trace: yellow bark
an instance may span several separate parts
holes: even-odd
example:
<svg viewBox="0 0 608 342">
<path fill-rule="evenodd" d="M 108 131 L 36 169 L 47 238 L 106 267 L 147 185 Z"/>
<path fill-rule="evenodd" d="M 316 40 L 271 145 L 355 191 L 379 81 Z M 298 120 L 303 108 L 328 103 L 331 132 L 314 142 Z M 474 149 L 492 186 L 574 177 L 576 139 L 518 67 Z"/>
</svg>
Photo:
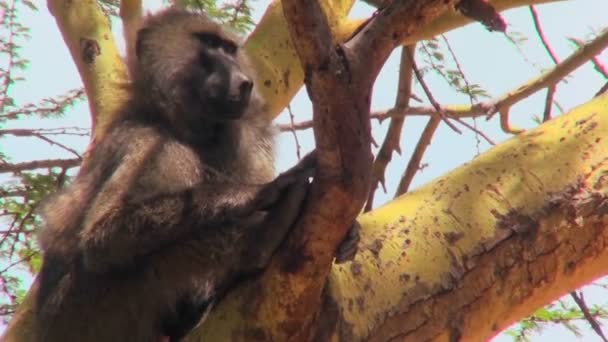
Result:
<svg viewBox="0 0 608 342">
<path fill-rule="evenodd" d="M 400 341 L 448 341 L 450 336 L 459 335 L 463 341 L 483 341 L 544 304 L 608 272 L 608 221 L 601 216 L 608 212 L 603 196 L 608 180 L 608 96 L 602 96 L 564 115 L 499 145 L 456 170 L 361 217 L 362 233 L 361 249 L 355 260 L 345 265 L 335 265 L 330 276 L 324 311 L 336 311 L 336 330 L 327 334 L 337 341 L 355 341 L 362 340 L 385 341 L 398 336 Z M 231 294 L 189 341 L 254 340 L 250 335 L 235 337 L 235 331 L 256 331 L 248 320 L 248 308 L 255 306 L 256 285 L 249 284 Z M 576 197 L 568 193 L 567 188 L 576 189 Z M 589 194 L 598 190 L 597 198 Z"/>
<path fill-rule="evenodd" d="M 103 133 L 113 115 L 126 98 L 125 87 L 127 80 L 125 67 L 118 52 L 110 29 L 108 20 L 98 6 L 96 0 L 69 1 L 65 0 L 48 0 L 48 8 L 54 17 L 81 77 L 88 99 L 95 136 L 99 138 Z"/>
<path fill-rule="evenodd" d="M 464 341 L 483 341 L 542 305 L 608 272 L 607 221 L 600 216 L 608 212 L 601 208 L 608 172 L 608 96 L 603 96 L 539 127 L 499 145 L 456 170 L 361 217 L 360 222 L 364 227 L 363 250 L 352 264 L 334 267 L 330 282 L 331 297 L 340 307 L 346 327 L 341 333 L 358 339 L 367 337 L 380 342 L 398 334 L 403 341 L 446 340 L 456 329 Z M 575 188 L 580 198 L 568 196 L 567 187 Z M 589 195 L 591 191 L 599 191 L 598 198 Z"/>
<path fill-rule="evenodd" d="M 575 183 L 576 176 L 583 176 L 593 185 L 607 170 L 608 151 L 603 140 L 608 130 L 608 99 L 604 96 L 562 117 L 500 145 L 466 165 L 430 184 L 362 217 L 363 248 L 355 262 L 334 268 L 330 277 L 328 302 L 335 302 L 339 315 L 339 329 L 333 332 L 333 338 L 350 341 L 373 336 L 381 340 L 390 333 L 422 341 L 429 336 L 441 341 L 451 334 L 461 333 L 467 341 L 482 340 L 547 301 L 602 274 L 601 263 L 606 261 L 604 221 L 597 219 L 584 220 L 578 233 L 562 213 L 541 211 L 547 204 L 549 191 L 558 192 Z M 126 69 L 117 53 L 107 22 L 93 0 L 70 1 L 49 0 L 49 4 L 75 61 L 89 97 L 91 111 L 97 118 L 96 132 L 101 133 L 125 97 L 122 86 L 126 80 Z M 275 0 L 246 44 L 258 74 L 258 83 L 268 103 L 271 115 L 276 116 L 302 86 L 303 76 L 297 57 L 290 42 L 280 4 Z M 246 327 L 250 333 L 251 321 L 247 321 L 247 306 L 255 304 L 255 285 L 248 284 L 229 296 L 205 324 L 194 333 L 191 341 L 204 334 L 207 341 L 230 340 Z M 362 21 L 345 18 L 353 0 L 323 0 L 324 10 L 331 16 L 330 25 L 337 40 L 344 40 Z M 5 334 L 3 341 L 26 341 L 34 317 L 31 311 L 33 287 Z M 510 227 L 497 229 L 495 224 L 511 209 L 530 215 L 539 226 L 531 235 L 511 233 Z M 449 13 L 411 36 L 405 43 L 430 37 L 470 22 L 456 13 Z M 501 10 L 526 4 L 550 1 L 497 0 L 492 2 Z M 591 251 L 583 255 L 583 247 Z"/>
</svg>

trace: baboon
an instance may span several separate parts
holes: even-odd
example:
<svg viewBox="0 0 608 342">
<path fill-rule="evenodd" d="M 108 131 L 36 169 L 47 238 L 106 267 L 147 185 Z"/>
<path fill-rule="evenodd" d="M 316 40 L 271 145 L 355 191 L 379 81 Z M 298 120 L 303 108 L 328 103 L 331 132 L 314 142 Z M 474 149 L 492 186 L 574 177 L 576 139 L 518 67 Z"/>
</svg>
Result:
<svg viewBox="0 0 608 342">
<path fill-rule="evenodd" d="M 262 269 L 296 220 L 303 204 L 316 166 L 314 154 L 309 155 L 292 169 L 274 178 L 273 156 L 274 130 L 254 87 L 247 63 L 234 38 L 206 16 L 176 9 L 170 9 L 147 17 L 137 35 L 136 58 L 130 96 L 101 140 L 94 147 L 72 184 L 48 200 L 40 208 L 46 225 L 39 235 L 44 261 L 38 280 L 36 341 L 158 341 L 167 336 L 172 341 L 178 341 L 199 322 L 215 301 L 239 278 Z"/>
</svg>

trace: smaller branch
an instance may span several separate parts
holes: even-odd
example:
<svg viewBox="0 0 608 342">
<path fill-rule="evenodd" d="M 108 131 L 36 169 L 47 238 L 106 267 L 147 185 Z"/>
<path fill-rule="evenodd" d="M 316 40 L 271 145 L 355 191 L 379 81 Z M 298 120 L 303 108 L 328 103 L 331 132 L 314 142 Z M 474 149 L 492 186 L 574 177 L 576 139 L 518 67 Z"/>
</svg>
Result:
<svg viewBox="0 0 608 342">
<path fill-rule="evenodd" d="M 534 5 L 529 5 L 529 9 L 531 13 L 536 31 L 545 49 L 555 64 L 559 64 L 559 60 L 556 54 L 551 47 L 548 42 L 544 34 L 544 32 L 540 24 L 539 17 Z"/>
<path fill-rule="evenodd" d="M 0 79 L 1 80 L 0 91 L 0 113 L 3 112 L 7 102 L 10 85 L 13 81 L 12 74 L 15 56 L 16 53 L 14 48 L 15 24 L 16 13 L 15 12 L 15 2 L 14 0 L 7 6 L 5 14 L 8 18 L 8 21 L 5 26 L 8 27 L 8 36 L 6 40 L 5 46 L 10 47 L 6 59 L 7 59 L 5 71 Z"/>
<path fill-rule="evenodd" d="M 597 56 L 594 56 L 592 59 L 593 65 L 594 63 L 594 67 L 604 78 L 608 79 L 608 68 L 601 62 Z M 572 38 L 571 41 L 580 48 L 581 47 L 585 45 L 584 41 L 577 39 Z"/>
<path fill-rule="evenodd" d="M 34 253 L 30 253 L 25 256 L 11 263 L 4 268 L 0 270 L 0 275 L 2 275 L 13 267 L 19 264 L 29 260 L 34 256 Z"/>
<path fill-rule="evenodd" d="M 608 340 L 605 336 L 599 324 L 590 312 L 582 295 L 583 294 L 579 295 L 576 291 L 569 293 L 573 299 L 580 309 L 584 316 L 598 336 L 605 342 L 608 342 Z"/>
<path fill-rule="evenodd" d="M 296 152 L 298 160 L 301 159 L 301 146 L 295 129 L 293 128 L 295 124 L 295 117 L 293 113 L 290 105 L 288 105 L 287 108 L 289 114 L 290 122 L 290 127 L 289 131 L 292 132 L 296 146 Z"/>
<path fill-rule="evenodd" d="M 604 78 L 608 79 L 608 68 L 601 62 L 597 56 L 594 56 L 592 59 L 593 65 L 594 63 L 594 67 Z"/>
<path fill-rule="evenodd" d="M 0 189 L 0 198 L 17 197 L 26 197 L 28 196 L 28 192 L 27 191 L 23 189 L 5 190 Z"/>
<path fill-rule="evenodd" d="M 374 161 L 372 168 L 372 177 L 370 189 L 364 210 L 365 212 L 370 211 L 373 207 L 374 197 L 379 183 L 383 188 L 386 193 L 385 180 L 385 171 L 392 158 L 393 151 L 401 152 L 399 144 L 405 117 L 397 117 L 392 118 L 384 141 Z M 412 91 L 412 57 L 414 56 L 415 46 L 403 46 L 401 53 L 398 90 L 394 110 L 402 110 L 408 107 Z"/>
<path fill-rule="evenodd" d="M 39 134 L 35 134 L 34 137 L 36 137 L 50 144 L 51 145 L 57 146 L 73 154 L 78 158 L 82 159 L 81 155 L 75 150 L 63 144 L 44 136 L 44 135 Z"/>
<path fill-rule="evenodd" d="M 45 98 L 37 104 L 29 103 L 20 108 L 15 109 L 5 113 L 0 114 L 0 118 L 8 120 L 15 119 L 22 115 L 33 115 L 46 116 L 57 113 L 61 113 L 66 108 L 82 98 L 85 94 L 83 89 L 73 89 L 62 95 L 52 98 Z"/>
<path fill-rule="evenodd" d="M 559 59 L 556 54 L 553 50 L 545 36 L 539 20 L 538 14 L 534 5 L 530 5 L 529 9 L 531 13 L 536 31 L 542 43 L 542 44 L 554 63 L 555 64 L 559 64 Z M 543 122 L 549 121 L 552 117 L 551 113 L 553 100 L 556 89 L 556 85 L 552 85 L 547 88 L 547 92 L 545 102 L 545 108 L 543 114 Z"/>
<path fill-rule="evenodd" d="M 475 127 L 471 125 L 462 119 L 460 118 L 454 118 L 454 120 L 463 126 L 464 126 L 473 132 L 478 136 L 483 138 L 485 140 L 491 145 L 495 145 L 496 143 L 484 133 Z"/>
<path fill-rule="evenodd" d="M 441 121 L 438 116 L 432 116 L 429 120 L 421 136 L 409 161 L 406 169 L 401 179 L 396 191 L 395 196 L 396 197 L 407 192 L 415 175 L 420 169 L 420 165 L 423 156 L 427 148 L 430 144 L 433 136 Z"/>
<path fill-rule="evenodd" d="M 606 83 L 605 85 L 604 83 L 604 87 L 603 85 L 598 92 L 594 95 L 595 97 L 599 96 L 605 92 L 608 91 L 608 83 Z"/>
<path fill-rule="evenodd" d="M 394 108 L 383 110 L 375 111 L 370 114 L 370 118 L 379 120 L 381 122 L 387 119 L 395 118 L 399 118 L 407 116 L 431 116 L 438 115 L 436 109 L 432 107 L 422 106 L 410 106 L 402 109 Z M 441 107 L 447 115 L 452 118 L 465 118 L 470 117 L 485 116 L 486 112 L 480 110 L 477 107 L 473 108 L 467 105 L 449 105 Z M 281 132 L 288 132 L 292 130 L 304 130 L 312 128 L 313 124 L 312 120 L 307 120 L 298 123 L 290 124 L 281 124 L 277 125 Z"/>
<path fill-rule="evenodd" d="M 453 130 L 459 134 L 463 134 L 454 124 L 449 121 L 445 112 L 434 98 L 429 88 L 425 82 L 422 75 L 417 66 L 415 61 L 411 55 L 410 57 L 412 65 L 412 68 L 417 79 L 424 91 L 429 101 L 435 109 L 439 117 Z"/>
<path fill-rule="evenodd" d="M 555 86 L 550 86 L 552 87 L 548 87 L 545 102 L 545 108 L 543 114 L 543 122 L 547 122 L 547 121 L 551 120 L 552 116 L 551 113 L 553 101 L 554 96 L 556 88 Z"/>
<path fill-rule="evenodd" d="M 0 136 L 5 135 L 10 135 L 22 137 L 35 137 L 44 141 L 52 145 L 57 146 L 65 150 L 70 153 L 74 154 L 77 158 L 81 158 L 81 155 L 75 150 L 61 143 L 51 139 L 45 136 L 45 134 L 39 132 L 47 131 L 55 133 L 53 134 L 58 134 L 56 129 L 9 129 L 7 130 L 0 130 Z"/>
<path fill-rule="evenodd" d="M 80 127 L 60 127 L 56 128 L 29 129 L 0 129 L 0 136 L 5 135 L 21 136 L 22 137 L 38 135 L 63 135 L 82 136 L 86 136 L 90 135 L 89 129 Z"/>
<path fill-rule="evenodd" d="M 510 91 L 493 101 L 477 105 L 489 114 L 488 120 L 494 114 L 504 109 L 508 109 L 514 104 L 542 89 L 555 85 L 566 76 L 604 50 L 608 44 L 608 29 L 588 43 L 580 48 L 575 52 L 552 69 L 542 74 L 538 77 L 512 91 Z"/>
<path fill-rule="evenodd" d="M 39 160 L 27 162 L 13 164 L 7 163 L 0 163 L 0 173 L 18 173 L 24 171 L 42 168 L 51 168 L 55 167 L 66 168 L 70 168 L 78 166 L 81 162 L 81 158 L 74 158 L 70 159 L 57 159 Z"/>
</svg>

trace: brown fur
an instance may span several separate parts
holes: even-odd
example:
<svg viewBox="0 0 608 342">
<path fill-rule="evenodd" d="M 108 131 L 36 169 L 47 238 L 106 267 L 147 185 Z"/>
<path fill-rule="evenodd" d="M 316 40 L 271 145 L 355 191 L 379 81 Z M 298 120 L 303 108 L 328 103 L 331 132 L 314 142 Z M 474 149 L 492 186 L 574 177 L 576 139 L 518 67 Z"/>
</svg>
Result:
<svg viewBox="0 0 608 342">
<path fill-rule="evenodd" d="M 45 258 L 39 280 L 37 341 L 157 341 L 165 334 L 176 340 L 185 334 L 237 278 L 263 267 L 296 218 L 307 189 L 311 161 L 272 182 L 274 131 L 264 114 L 262 102 L 254 91 L 239 118 L 223 118 L 239 111 L 240 103 L 209 105 L 208 94 L 219 92 L 209 80 L 221 70 L 232 73 L 247 72 L 244 56 L 227 54 L 235 40 L 224 33 L 221 27 L 203 16 L 173 9 L 148 17 L 138 35 L 136 64 L 131 97 L 103 140 L 94 147 L 88 160 L 73 183 L 41 206 L 46 225 L 39 238 Z M 204 44 L 217 44 L 200 33 L 221 38 L 221 48 L 213 49 Z M 257 195 L 263 185 L 265 200 Z M 236 108 L 234 113 L 225 113 L 224 108 Z"/>
</svg>

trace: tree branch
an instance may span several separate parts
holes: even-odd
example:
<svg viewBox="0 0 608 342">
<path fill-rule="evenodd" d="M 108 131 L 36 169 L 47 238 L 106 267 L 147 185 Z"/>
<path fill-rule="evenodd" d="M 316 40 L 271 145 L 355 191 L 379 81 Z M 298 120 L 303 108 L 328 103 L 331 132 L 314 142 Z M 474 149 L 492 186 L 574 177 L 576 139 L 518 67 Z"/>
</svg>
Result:
<svg viewBox="0 0 608 342">
<path fill-rule="evenodd" d="M 110 28 L 108 20 L 96 2 L 92 1 L 47 0 L 48 9 L 54 17 L 81 77 L 89 103 L 92 125 L 94 129 L 93 138 L 100 137 L 116 112 L 118 107 L 122 105 L 127 95 L 122 86 L 127 83 L 127 73 L 123 62 L 117 51 Z"/>
<path fill-rule="evenodd" d="M 385 171 L 388 164 L 391 161 L 393 152 L 401 153 L 400 144 L 400 139 L 405 117 L 396 117 L 391 119 L 384 141 L 378 152 L 372 168 L 372 179 L 369 193 L 365 207 L 365 212 L 369 211 L 373 208 L 374 196 L 378 186 L 380 184 L 386 193 L 385 180 Z M 413 46 L 406 46 L 402 47 L 399 73 L 398 90 L 394 106 L 395 110 L 404 110 L 409 106 L 409 102 L 412 92 L 412 86 L 413 66 L 412 61 L 415 51 L 415 45 Z"/>
<path fill-rule="evenodd" d="M 44 168 L 60 167 L 61 168 L 70 168 L 78 166 L 81 162 L 81 158 L 73 158 L 71 159 L 56 159 L 38 160 L 34 161 L 11 164 L 7 163 L 0 163 L 0 173 L 16 173 L 35 169 Z"/>
</svg>

